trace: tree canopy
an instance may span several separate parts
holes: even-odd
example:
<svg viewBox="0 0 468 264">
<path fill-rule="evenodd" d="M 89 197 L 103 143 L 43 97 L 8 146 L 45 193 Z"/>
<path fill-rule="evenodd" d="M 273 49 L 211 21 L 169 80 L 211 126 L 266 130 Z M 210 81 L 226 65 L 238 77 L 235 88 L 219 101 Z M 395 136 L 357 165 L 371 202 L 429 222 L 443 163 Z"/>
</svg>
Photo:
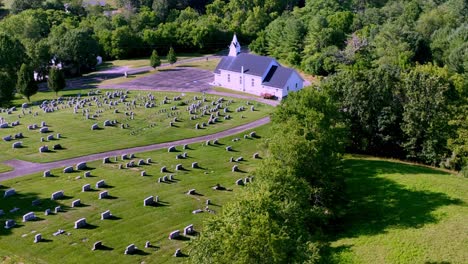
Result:
<svg viewBox="0 0 468 264">
<path fill-rule="evenodd" d="M 171 64 L 173 64 L 177 62 L 177 58 L 174 50 L 171 46 L 170 48 L 167 55 L 167 61 Z"/>
<path fill-rule="evenodd" d="M 26 64 L 23 63 L 18 73 L 18 77 L 16 86 L 17 92 L 25 97 L 30 103 L 30 97 L 38 92 L 38 87 L 34 80 L 34 74 L 32 68 Z"/>
<path fill-rule="evenodd" d="M 153 50 L 153 51 L 150 57 L 150 66 L 154 68 L 156 68 L 160 66 L 161 65 L 161 61 L 156 50 Z"/>
<path fill-rule="evenodd" d="M 48 77 L 47 83 L 50 90 L 54 91 L 57 95 L 59 91 L 63 90 L 66 86 L 66 82 L 64 74 L 62 70 L 56 67 L 51 67 L 49 72 Z"/>
</svg>

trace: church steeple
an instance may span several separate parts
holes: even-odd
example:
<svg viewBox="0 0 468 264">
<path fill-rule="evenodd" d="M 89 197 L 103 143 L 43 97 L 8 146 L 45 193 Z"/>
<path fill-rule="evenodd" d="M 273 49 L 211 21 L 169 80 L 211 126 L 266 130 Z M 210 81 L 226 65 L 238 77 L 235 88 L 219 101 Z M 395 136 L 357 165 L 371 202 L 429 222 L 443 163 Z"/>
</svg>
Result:
<svg viewBox="0 0 468 264">
<path fill-rule="evenodd" d="M 234 34 L 234 35 L 229 48 L 229 55 L 227 56 L 232 56 L 234 57 L 238 55 L 241 51 L 241 47 L 237 39 L 236 34 Z"/>
</svg>

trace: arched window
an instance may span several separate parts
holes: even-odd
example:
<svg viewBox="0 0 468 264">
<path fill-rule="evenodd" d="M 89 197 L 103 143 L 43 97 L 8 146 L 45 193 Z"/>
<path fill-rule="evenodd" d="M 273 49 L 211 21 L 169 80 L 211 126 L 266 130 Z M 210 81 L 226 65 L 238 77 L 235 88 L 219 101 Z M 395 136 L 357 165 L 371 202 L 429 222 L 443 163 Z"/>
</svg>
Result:
<svg viewBox="0 0 468 264">
<path fill-rule="evenodd" d="M 227 77 L 228 82 L 230 82 L 230 74 L 228 74 Z"/>
<path fill-rule="evenodd" d="M 254 79 L 252 77 L 251 82 L 251 86 L 254 87 Z"/>
</svg>

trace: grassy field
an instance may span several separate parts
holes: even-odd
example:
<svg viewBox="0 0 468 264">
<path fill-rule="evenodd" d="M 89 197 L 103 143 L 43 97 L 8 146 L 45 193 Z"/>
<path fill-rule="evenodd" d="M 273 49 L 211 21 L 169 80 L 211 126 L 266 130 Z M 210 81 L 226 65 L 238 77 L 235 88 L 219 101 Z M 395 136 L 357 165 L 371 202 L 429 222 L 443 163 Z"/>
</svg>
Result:
<svg viewBox="0 0 468 264">
<path fill-rule="evenodd" d="M 129 74 L 128 77 L 123 77 L 125 76 L 110 79 L 99 82 L 93 83 L 96 85 L 107 85 L 120 84 L 153 74 L 157 74 L 159 69 L 170 69 L 180 67 L 190 67 L 213 71 L 216 67 L 220 59 L 211 59 L 209 60 L 200 60 L 192 62 L 183 63 L 171 66 L 159 67 L 155 70 L 149 71 L 148 72 L 134 73 Z M 136 59 L 138 60 L 127 60 L 128 65 L 134 65 L 138 64 L 143 60 Z M 108 68 L 112 66 L 116 66 L 117 65 L 108 64 L 104 68 Z M 123 61 L 119 61 L 118 65 L 119 64 L 126 65 Z M 94 72 L 89 75 L 97 74 L 99 72 Z M 141 66 L 147 66 L 146 64 Z M 140 65 L 136 67 L 141 67 Z"/>
<path fill-rule="evenodd" d="M 254 152 L 263 153 L 257 145 L 263 138 L 254 138 L 244 139 L 242 135 L 221 139 L 219 145 L 204 146 L 200 143 L 190 145 L 188 150 L 182 150 L 182 146 L 177 146 L 178 153 L 169 153 L 165 150 L 146 153 L 136 153 L 136 159 L 152 157 L 153 163 L 130 169 L 118 169 L 118 164 L 124 164 L 120 160 L 111 164 L 104 164 L 100 161 L 87 163 L 92 177 L 83 178 L 83 171 L 65 174 L 60 169 L 52 170 L 53 177 L 44 178 L 40 173 L 3 182 L 1 189 L 16 188 L 17 195 L 6 198 L 1 197 L 0 208 L 7 213 L 0 217 L 1 224 L 7 219 L 15 219 L 19 226 L 12 229 L 0 228 L 0 260 L 4 263 L 64 263 L 81 263 L 86 259 L 93 259 L 93 263 L 167 263 L 184 261 L 171 256 L 177 248 L 181 248 L 183 253 L 188 253 L 189 242 L 194 237 L 186 236 L 179 240 L 168 240 L 168 233 L 178 229 L 182 231 L 185 226 L 193 224 L 196 231 L 201 231 L 203 218 L 210 217 L 210 213 L 191 214 L 194 209 L 204 209 L 206 198 L 211 200 L 210 208 L 216 212 L 242 187 L 234 184 L 237 179 L 246 177 L 260 160 L 251 158 Z M 143 207 L 143 199 L 151 195 L 159 196 L 161 203 L 155 207 Z M 21 223 L 22 215 L 30 211 L 35 212 L 39 220 L 32 222 Z M 133 242 L 140 250 L 136 255 L 123 255 L 125 247 Z M 73 223 L 84 216 L 90 225 L 84 229 L 73 229 Z M 53 208 L 59 204 L 66 212 L 45 216 L 43 212 L 48 208 Z M 56 201 L 49 200 L 51 193 L 59 190 L 64 190 L 66 198 Z M 158 177 L 174 173 L 175 181 L 168 183 L 157 183 Z M 91 251 L 92 245 L 101 239 L 107 250 Z M 111 220 L 100 220 L 100 213 L 109 210 L 115 217 Z M 265 137 L 269 130 L 268 125 L 255 130 L 259 137 Z M 98 193 L 108 189 L 111 199 L 98 200 Z M 94 188 L 95 183 L 103 178 L 108 186 L 101 189 Z M 37 244 L 32 243 L 36 233 L 41 233 L 45 241 Z M 232 191 L 215 191 L 211 187 L 218 183 Z M 81 193 L 81 187 L 87 183 L 91 184 L 93 191 Z M 80 199 L 84 206 L 71 208 L 71 202 L 76 199 Z M 229 163 L 229 158 L 243 156 L 245 161 L 234 163 Z M 189 154 L 187 159 L 176 159 L 176 154 L 180 154 L 185 151 Z M 243 172 L 231 172 L 232 165 L 236 163 Z M 198 195 L 186 195 L 186 191 L 193 188 L 197 190 Z M 41 198 L 42 204 L 38 206 L 32 206 L 31 201 Z M 175 171 L 175 165 L 181 163 L 187 170 Z M 191 162 L 199 162 L 200 169 L 191 169 Z M 52 236 L 59 229 L 64 229 L 67 234 Z M 161 166 L 167 166 L 169 173 L 160 173 Z M 145 241 L 150 241 L 153 247 L 144 249 Z M 233 146 L 233 151 L 228 153 L 225 149 L 227 145 Z M 150 176 L 139 176 L 144 169 Z M 15 207 L 21 208 L 14 213 L 8 212 Z M 236 142 L 231 142 L 234 137 L 242 138 Z"/>
<path fill-rule="evenodd" d="M 150 66 L 149 56 L 148 58 L 129 59 L 127 60 L 119 60 L 107 61 L 101 64 L 98 68 L 99 69 L 105 69 L 113 67 L 120 67 L 125 66 L 131 68 L 137 68 Z M 199 57 L 204 55 L 197 53 L 189 53 L 185 54 L 177 54 L 177 57 L 178 61 L 195 57 Z M 160 56 L 161 62 L 163 64 L 168 62 L 166 58 L 166 56 Z"/>
<path fill-rule="evenodd" d="M 37 106 L 29 107 L 23 115 L 20 107 L 11 114 L 2 113 L 1 115 L 7 122 L 20 121 L 20 125 L 0 130 L 2 137 L 22 132 L 25 138 L 8 142 L 1 140 L 0 147 L 9 151 L 0 152 L 0 161 L 16 158 L 28 161 L 41 162 L 46 162 L 113 150 L 164 142 L 210 134 L 253 121 L 268 115 L 273 110 L 271 106 L 253 102 L 256 110 L 252 112 L 246 100 L 234 99 L 232 103 L 225 101 L 222 107 L 228 107 L 231 119 L 224 120 L 223 108 L 219 109 L 220 114 L 219 121 L 202 129 L 195 130 L 196 123 L 208 123 L 209 113 L 203 116 L 203 111 L 199 109 L 194 115 L 190 115 L 186 108 L 197 101 L 193 99 L 196 94 L 201 100 L 202 94 L 163 93 L 153 92 L 155 107 L 151 108 L 144 108 L 145 102 L 149 100 L 149 92 L 137 91 L 131 91 L 127 96 L 126 102 L 120 103 L 116 106 L 105 104 L 100 107 L 92 100 L 74 114 L 74 108 L 65 104 L 58 104 L 59 110 L 51 113 L 45 113 Z M 27 126 L 33 124 L 41 125 L 41 121 L 45 121 L 51 132 L 41 134 L 38 129 L 28 131 Z M 38 148 L 43 145 L 48 145 L 50 149 L 54 144 L 60 144 L 64 149 L 39 154 Z M 35 101 L 56 98 L 54 93 L 40 93 L 31 99 Z M 64 98 L 78 95 L 81 91 L 83 100 L 88 90 L 83 91 L 75 90 L 61 93 Z M 206 105 L 208 110 L 214 107 L 211 103 L 221 97 L 206 95 L 207 102 L 202 103 L 202 106 Z M 49 135 L 54 135 L 55 139 L 58 132 L 63 138 L 41 142 L 41 137 L 45 138 Z M 116 125 L 103 127 L 104 120 L 118 120 Z M 24 148 L 12 149 L 12 143 L 16 141 L 22 141 Z M 100 130 L 91 130 L 91 126 L 95 123 L 99 125 Z M 234 110 L 241 106 L 245 106 L 246 111 L 238 112 Z M 90 118 L 86 119 L 84 108 L 89 110 Z M 182 96 L 181 101 L 175 101 L 171 99 L 176 96 Z M 169 98 L 166 104 L 161 104 L 165 95 Z M 169 127 L 175 116 L 179 120 Z M 128 128 L 122 129 L 120 124 L 129 124 Z M 190 120 L 190 116 L 199 116 L 197 120 Z M 101 91 L 97 98 L 106 93 L 106 91 Z M 134 119 L 131 119 L 130 112 L 134 112 Z M 136 105 L 128 105 L 134 100 Z M 21 99 L 15 102 L 20 106 Z M 170 110 L 175 106 L 177 110 Z M 99 102 L 103 103 L 102 97 Z M 113 112 L 118 109 L 118 113 Z"/>
<path fill-rule="evenodd" d="M 467 179 L 432 169 L 389 161 L 365 159 L 347 159 L 345 163 L 346 171 L 347 196 L 350 201 L 347 215 L 337 229 L 337 236 L 332 239 L 328 254 L 323 263 L 468 263 L 468 206 L 468 186 Z"/>
<path fill-rule="evenodd" d="M 0 173 L 4 172 L 11 171 L 13 168 L 4 164 L 1 164 L 0 162 Z"/>
<path fill-rule="evenodd" d="M 219 58 L 211 58 L 207 60 L 201 60 L 190 62 L 178 64 L 177 67 L 190 67 L 202 69 L 212 71 L 214 71 L 220 60 Z"/>
<path fill-rule="evenodd" d="M 262 98 L 262 97 L 256 95 L 243 92 L 234 90 L 221 87 L 217 86 L 213 86 L 212 89 L 219 92 L 235 94 L 249 96 L 249 97 L 253 97 Z"/>
<path fill-rule="evenodd" d="M 99 85 L 111 85 L 122 84 L 139 78 L 158 73 L 158 70 L 153 70 L 151 71 L 146 71 L 138 73 L 132 73 L 125 77 L 124 76 L 115 78 L 108 79 L 101 81 L 97 81 L 91 84 L 98 86 Z M 91 74 L 96 74 L 96 72 L 95 72 Z"/>
</svg>

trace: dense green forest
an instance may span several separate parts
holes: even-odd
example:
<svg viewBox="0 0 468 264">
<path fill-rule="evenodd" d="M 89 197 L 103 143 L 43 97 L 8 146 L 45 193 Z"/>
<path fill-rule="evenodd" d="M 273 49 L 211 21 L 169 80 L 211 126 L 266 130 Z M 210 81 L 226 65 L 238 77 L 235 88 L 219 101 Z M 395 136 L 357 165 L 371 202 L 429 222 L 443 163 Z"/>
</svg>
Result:
<svg viewBox="0 0 468 264">
<path fill-rule="evenodd" d="M 467 98 L 468 90 L 466 67 L 468 62 L 468 43 L 467 4 L 465 0 L 361 1 L 313 0 L 307 1 L 291 0 L 221 1 L 118 0 L 116 4 L 119 9 L 109 6 L 90 5 L 78 0 L 65 4 L 59 0 L 49 1 L 14 0 L 11 6 L 11 14 L 0 20 L 0 72 L 8 74 L 0 76 L 4 80 L 0 101 L 9 102 L 15 89 L 6 83 L 15 83 L 20 64 L 26 61 L 42 80 L 49 70 L 52 60 L 65 66 L 67 75 L 78 75 L 95 67 L 97 54 L 107 59 L 116 59 L 149 56 L 154 49 L 165 55 L 171 46 L 178 52 L 210 52 L 226 48 L 233 33 L 237 33 L 242 43 L 250 43 L 250 49 L 255 53 L 272 56 L 286 64 L 323 78 L 319 85 L 337 102 L 350 129 L 348 151 L 407 159 L 432 165 L 461 170 L 466 161 Z M 7 75 L 14 80 L 6 80 Z"/>
<path fill-rule="evenodd" d="M 109 60 L 148 56 L 155 50 L 160 54 L 166 54 L 171 46 L 178 52 L 212 52 L 225 49 L 234 32 L 242 44 L 255 53 L 274 57 L 284 64 L 316 76 L 318 81 L 312 87 L 291 95 L 281 103 L 273 117 L 275 136 L 266 143 L 269 154 L 256 172 L 256 182 L 224 209 L 223 213 L 207 223 L 206 230 L 196 242 L 192 255 L 194 263 L 300 263 L 320 261 L 320 238 L 326 233 L 327 225 L 340 217 L 344 200 L 342 196 L 341 159 L 344 152 L 360 153 L 403 159 L 459 171 L 468 176 L 468 21 L 468 3 L 464 0 L 246 0 L 173 0 L 116 0 L 114 6 L 87 5 L 78 0 L 65 3 L 60 0 L 13 0 L 9 14 L 0 21 L 0 104 L 8 105 L 16 91 L 17 75 L 23 62 L 27 64 L 21 72 L 35 70 L 43 80 L 52 66 L 51 61 L 64 64 L 68 75 L 78 75 L 95 67 L 97 54 Z"/>
</svg>

